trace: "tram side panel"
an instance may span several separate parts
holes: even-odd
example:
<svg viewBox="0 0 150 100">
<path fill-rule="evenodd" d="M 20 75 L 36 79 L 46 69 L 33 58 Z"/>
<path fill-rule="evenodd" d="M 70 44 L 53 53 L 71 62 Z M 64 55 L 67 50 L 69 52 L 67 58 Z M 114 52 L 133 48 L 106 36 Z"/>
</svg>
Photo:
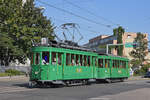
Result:
<svg viewBox="0 0 150 100">
<path fill-rule="evenodd" d="M 65 56 L 65 62 L 66 62 L 64 67 L 63 70 L 63 79 L 65 80 L 80 79 L 87 79 L 92 78 L 92 75 L 93 69 L 91 65 L 91 56 L 82 54 L 70 53 L 66 53 Z"/>
<path fill-rule="evenodd" d="M 110 72 L 111 64 L 111 60 L 107 57 L 103 56 L 99 56 L 98 61 L 98 66 L 97 73 L 98 71 L 97 75 L 98 73 L 97 77 L 98 75 L 97 79 L 105 79 L 110 78 Z"/>
<path fill-rule="evenodd" d="M 127 72 L 128 74 L 128 69 L 126 63 L 127 65 L 126 60 L 114 59 L 112 59 L 112 63 L 111 72 L 111 78 L 116 78 L 114 79 L 119 78 L 117 79 L 123 78 L 127 78 L 128 77 Z"/>
</svg>

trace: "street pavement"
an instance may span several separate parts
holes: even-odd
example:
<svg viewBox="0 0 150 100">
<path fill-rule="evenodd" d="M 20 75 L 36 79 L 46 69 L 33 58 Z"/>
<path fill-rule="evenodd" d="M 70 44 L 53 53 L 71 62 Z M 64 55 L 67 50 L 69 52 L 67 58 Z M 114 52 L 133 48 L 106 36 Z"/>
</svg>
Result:
<svg viewBox="0 0 150 100">
<path fill-rule="evenodd" d="M 4 79 L 0 79 L 0 100 L 150 100 L 150 79 L 143 79 L 139 77 L 139 80 L 136 76 L 136 78 L 133 77 L 128 80 L 124 82 L 111 83 L 111 84 L 106 83 L 102 83 L 94 84 L 87 86 L 75 86 L 69 87 L 49 88 L 31 88 L 33 89 L 28 88 L 28 78 L 26 77 L 19 77 L 21 78 Z"/>
</svg>

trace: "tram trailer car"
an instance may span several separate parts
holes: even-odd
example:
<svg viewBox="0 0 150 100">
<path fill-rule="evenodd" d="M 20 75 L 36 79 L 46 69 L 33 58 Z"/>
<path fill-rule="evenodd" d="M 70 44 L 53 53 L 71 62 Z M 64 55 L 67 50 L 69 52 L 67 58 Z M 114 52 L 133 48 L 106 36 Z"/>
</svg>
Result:
<svg viewBox="0 0 150 100">
<path fill-rule="evenodd" d="M 51 47 L 41 46 L 36 46 L 38 47 L 33 47 L 31 51 L 32 53 L 31 64 L 30 83 L 35 83 L 39 85 L 44 85 L 63 84 L 68 85 L 77 83 L 88 84 L 89 80 L 91 79 L 102 80 L 106 80 L 110 82 L 115 79 L 119 79 L 123 81 L 123 80 L 128 78 L 129 76 L 128 60 L 127 58 L 119 57 L 112 56 L 100 55 L 94 52 L 82 51 L 78 50 L 74 50 L 62 48 Z"/>
</svg>

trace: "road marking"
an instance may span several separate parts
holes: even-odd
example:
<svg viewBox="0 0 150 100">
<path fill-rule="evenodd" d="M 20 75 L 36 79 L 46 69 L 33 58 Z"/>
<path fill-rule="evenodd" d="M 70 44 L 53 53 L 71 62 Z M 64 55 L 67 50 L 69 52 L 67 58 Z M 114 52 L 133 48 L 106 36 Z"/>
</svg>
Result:
<svg viewBox="0 0 150 100">
<path fill-rule="evenodd" d="M 88 98 L 91 100 L 110 100 L 110 98 L 102 98 L 99 97 L 95 98 Z"/>
<path fill-rule="evenodd" d="M 36 89 L 30 89 L 23 87 L 12 87 L 14 86 L 10 87 L 5 87 L 7 86 L 3 87 L 0 87 L 0 94 L 7 93 L 17 92 L 22 91 L 27 91 L 38 90 Z"/>
</svg>

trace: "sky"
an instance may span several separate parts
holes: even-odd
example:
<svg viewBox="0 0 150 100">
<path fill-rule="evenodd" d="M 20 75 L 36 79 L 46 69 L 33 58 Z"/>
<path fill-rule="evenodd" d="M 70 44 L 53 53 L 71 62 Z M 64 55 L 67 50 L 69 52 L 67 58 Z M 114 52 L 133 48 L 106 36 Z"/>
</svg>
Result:
<svg viewBox="0 0 150 100">
<path fill-rule="evenodd" d="M 77 42 L 81 37 L 80 33 L 82 34 L 83 38 L 79 43 L 81 45 L 88 43 L 89 39 L 101 35 L 112 35 L 113 33 L 113 29 L 118 27 L 118 25 L 122 26 L 125 30 L 127 32 L 138 32 L 147 33 L 150 35 L 150 8 L 149 3 L 150 5 L 150 0 L 35 0 L 35 5 L 38 7 L 44 7 L 43 11 L 45 16 L 52 21 L 52 23 L 56 28 L 55 32 L 59 38 L 64 39 L 62 32 L 64 31 L 60 26 L 65 23 L 76 23 L 77 30 L 76 28 L 74 31 L 75 37 L 74 41 Z M 65 31 L 67 39 L 72 41 L 72 36 L 68 33 L 67 32 L 69 31 Z M 63 11 L 59 10 L 53 7 L 61 8 L 62 9 L 69 12 L 73 13 L 73 15 Z M 68 27 L 70 33 L 73 33 L 73 29 L 70 27 Z M 46 4 L 44 4 L 38 1 L 41 1 L 45 3 Z M 49 6 L 51 5 L 55 7 Z M 73 16 L 76 15 L 78 16 Z"/>
</svg>

